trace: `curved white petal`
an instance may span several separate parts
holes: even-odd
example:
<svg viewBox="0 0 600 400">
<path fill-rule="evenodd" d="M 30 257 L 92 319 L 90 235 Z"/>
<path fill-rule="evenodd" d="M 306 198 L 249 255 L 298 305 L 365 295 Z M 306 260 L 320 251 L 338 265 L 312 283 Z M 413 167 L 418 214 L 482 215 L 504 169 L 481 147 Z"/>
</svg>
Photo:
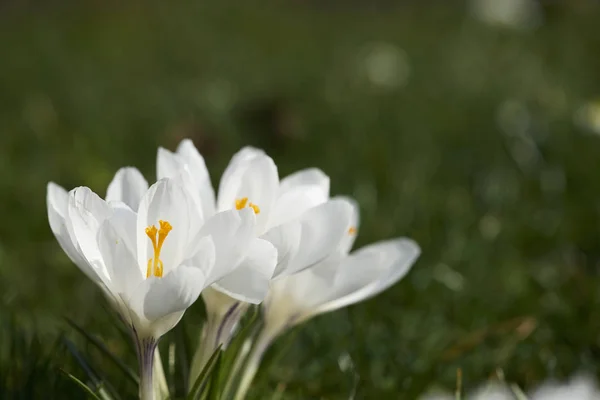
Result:
<svg viewBox="0 0 600 400">
<path fill-rule="evenodd" d="M 215 213 L 215 194 L 204 159 L 193 144 L 192 140 L 184 139 L 180 143 L 177 149 L 177 153 L 188 166 L 200 198 L 203 214 L 207 218 L 211 216 Z"/>
<path fill-rule="evenodd" d="M 238 169 L 239 165 L 244 164 L 258 157 L 265 155 L 264 151 L 250 146 L 246 146 L 239 151 L 235 154 L 233 156 L 228 166 L 221 177 L 221 181 L 230 179 L 230 175 L 234 173 Z M 219 193 L 221 189 L 219 186 Z"/>
<path fill-rule="evenodd" d="M 315 309 L 314 314 L 330 311 L 362 301 L 378 294 L 397 282 L 406 275 L 420 254 L 420 248 L 412 239 L 400 238 L 376 243 L 365 247 L 350 255 L 342 261 L 333 287 L 329 292 L 328 300 Z"/>
<path fill-rule="evenodd" d="M 117 172 L 108 187 L 106 197 L 106 201 L 120 201 L 128 205 L 132 210 L 137 211 L 142 197 L 148 189 L 148 184 L 146 180 L 138 169 L 131 167 L 120 168 Z"/>
<path fill-rule="evenodd" d="M 188 259 L 183 262 L 183 265 L 191 266 L 200 269 L 205 277 L 208 278 L 211 274 L 215 266 L 216 258 L 216 250 L 212 236 L 205 236 L 191 244 L 187 251 L 190 256 Z M 205 286 L 209 284 L 206 282 Z"/>
<path fill-rule="evenodd" d="M 53 231 L 59 231 L 64 222 L 65 215 L 67 214 L 68 196 L 68 192 L 61 186 L 53 182 L 49 182 L 47 185 L 47 194 L 46 198 L 48 211 L 52 210 L 53 212 L 51 216 L 49 213 L 49 220 L 50 226 Z"/>
<path fill-rule="evenodd" d="M 120 202 L 112 202 L 108 204 L 112 210 L 112 214 L 108 219 L 115 230 L 117 235 L 122 238 L 132 255 L 137 258 L 137 213 L 135 212 L 124 203 Z"/>
<path fill-rule="evenodd" d="M 263 301 L 267 294 L 269 289 L 269 283 L 273 275 L 277 262 L 277 250 L 270 242 L 260 239 L 254 239 L 249 247 L 247 255 L 237 268 L 232 272 L 221 279 L 213 285 L 214 288 L 238 300 L 250 303 L 257 304 Z"/>
<path fill-rule="evenodd" d="M 74 189 L 69 194 L 68 209 L 68 216 L 72 230 L 72 237 L 77 243 L 81 253 L 103 281 L 111 280 L 103 261 L 97 242 L 97 234 L 100 227 L 103 222 L 112 215 L 112 211 L 108 204 L 96 194 L 86 187 L 79 187 Z"/>
<path fill-rule="evenodd" d="M 214 242 L 216 256 L 215 265 L 207 279 L 207 285 L 213 283 L 233 271 L 245 257 L 249 245 L 254 236 L 255 222 L 254 212 L 250 209 L 244 209 L 240 211 L 234 210 L 230 210 L 218 213 L 206 221 L 197 236 L 198 239 L 209 235 Z"/>
<path fill-rule="evenodd" d="M 313 208 L 305 212 L 299 220 L 301 224 L 301 237 L 298 251 L 290 266 L 290 273 L 299 271 L 308 267 L 324 259 L 329 255 L 338 251 L 341 241 L 347 236 L 350 223 L 352 211 L 352 206 L 346 199 L 333 199 L 319 206 Z"/>
<path fill-rule="evenodd" d="M 273 280 L 269 294 L 263 305 L 266 323 L 270 325 L 269 329 L 277 330 L 297 323 L 313 313 L 315 309 L 327 300 L 327 296 L 334 286 L 335 279 L 340 263 L 336 256 L 325 260 L 312 267 L 292 275 Z"/>
<path fill-rule="evenodd" d="M 236 200 L 247 198 L 248 204 L 251 203 L 259 207 L 259 211 L 257 215 L 257 232 L 263 232 L 267 226 L 269 215 L 277 197 L 279 184 L 277 168 L 271 158 L 265 155 L 256 154 L 252 152 L 252 156 L 243 156 L 236 155 L 226 170 L 220 182 L 218 200 L 218 210 L 222 211 L 234 208 L 236 207 Z M 238 161 L 237 157 L 242 157 Z"/>
<path fill-rule="evenodd" d="M 196 301 L 202 291 L 206 277 L 201 269 L 199 268 L 182 265 L 172 270 L 165 276 L 161 278 L 151 277 L 147 279 L 145 283 L 148 289 L 144 297 L 143 308 L 145 318 L 150 321 L 155 321 L 174 313 L 184 311 Z"/>
<path fill-rule="evenodd" d="M 152 185 L 141 201 L 137 218 L 137 258 L 141 270 L 146 271 L 148 260 L 154 257 L 152 241 L 145 233 L 146 228 L 153 226 L 160 228 L 160 221 L 167 221 L 172 227 L 162 245 L 160 256 L 164 266 L 164 274 L 168 273 L 169 269 L 178 266 L 186 257 L 185 251 L 194 232 L 201 220 L 195 209 L 194 203 L 188 191 L 173 179 L 165 178 Z"/>
<path fill-rule="evenodd" d="M 210 211 L 210 205 L 208 213 L 205 212 L 206 205 L 202 196 L 201 190 L 197 185 L 197 179 L 193 176 L 196 172 L 192 170 L 192 166 L 187 162 L 183 156 L 171 152 L 159 146 L 157 154 L 157 176 L 159 180 L 166 178 L 173 179 L 178 184 L 186 188 L 191 198 L 196 209 L 196 214 L 200 215 L 202 220 L 207 216 L 211 216 L 214 212 L 214 208 Z M 213 198 L 212 203 L 215 203 Z"/>
<path fill-rule="evenodd" d="M 130 293 L 142 282 L 144 278 L 138 267 L 135 255 L 127 244 L 125 239 L 120 235 L 110 219 L 106 219 L 101 226 L 98 233 L 98 245 L 105 264 L 111 276 L 114 290 L 118 293 Z"/>
<path fill-rule="evenodd" d="M 47 210 L 50 227 L 61 247 L 73 263 L 77 265 L 87 277 L 98 283 L 100 280 L 96 272 L 89 264 L 85 258 L 81 253 L 77 242 L 72 240 L 67 224 L 71 222 L 67 219 L 68 195 L 67 191 L 57 184 L 50 182 L 47 186 Z"/>
<path fill-rule="evenodd" d="M 347 233 L 342 240 L 340 244 L 340 252 L 343 254 L 348 254 L 352 248 L 356 239 L 360 225 L 360 208 L 357 202 L 352 198 L 345 196 L 337 196 L 333 199 L 339 199 L 343 200 L 347 202 L 351 205 L 352 209 L 350 220 L 350 224 Z"/>
<path fill-rule="evenodd" d="M 166 178 L 171 178 L 177 175 L 181 169 L 185 168 L 186 164 L 183 158 L 177 154 L 170 151 L 160 146 L 157 151 L 157 158 L 156 162 L 157 170 L 157 181 Z"/>
<path fill-rule="evenodd" d="M 292 262 L 295 258 L 300 246 L 302 228 L 302 224 L 298 221 L 292 221 L 271 229 L 264 235 L 261 238 L 271 242 L 277 250 L 277 265 L 274 274 L 274 278 L 286 276 L 294 272 L 290 267 Z"/>
<path fill-rule="evenodd" d="M 309 209 L 324 203 L 328 200 L 328 195 L 317 185 L 304 185 L 300 186 L 296 186 L 282 193 L 278 198 L 269 217 L 269 221 L 267 227 L 268 229 L 296 219 Z"/>
<path fill-rule="evenodd" d="M 330 179 L 324 172 L 317 168 L 310 168 L 301 170 L 287 176 L 281 180 L 279 191 L 281 195 L 288 191 L 300 186 L 316 186 L 325 198 L 329 198 L 330 184 Z"/>
</svg>

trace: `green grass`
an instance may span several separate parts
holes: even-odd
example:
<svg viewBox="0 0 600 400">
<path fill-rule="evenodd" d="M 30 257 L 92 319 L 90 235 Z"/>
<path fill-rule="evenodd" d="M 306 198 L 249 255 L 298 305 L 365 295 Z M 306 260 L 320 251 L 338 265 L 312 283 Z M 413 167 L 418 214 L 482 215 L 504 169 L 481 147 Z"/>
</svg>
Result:
<svg viewBox="0 0 600 400">
<path fill-rule="evenodd" d="M 182 137 L 191 137 L 205 156 L 215 184 L 233 152 L 247 144 L 264 147 L 275 160 L 282 176 L 306 166 L 317 166 L 332 177 L 332 193 L 354 195 L 361 205 L 362 219 L 358 245 L 403 234 L 419 241 L 424 253 L 406 279 L 376 299 L 312 320 L 297 330 L 292 342 L 283 337 L 276 347 L 288 350 L 260 373 L 252 396 L 259 399 L 279 388 L 285 399 L 316 398 L 345 399 L 356 384 L 356 398 L 413 398 L 432 384 L 453 390 L 457 367 L 462 368 L 466 390 L 502 369 L 508 380 L 528 389 L 547 377 L 564 377 L 581 368 L 599 374 L 600 298 L 598 268 L 600 260 L 600 138 L 575 124 L 574 115 L 582 104 L 600 97 L 600 40 L 596 30 L 600 9 L 584 1 L 546 6 L 544 24 L 532 33 L 490 28 L 470 18 L 457 4 L 427 7 L 408 4 L 363 6 L 358 2 L 257 2 L 251 5 L 187 0 L 177 4 L 132 2 L 127 5 L 0 5 L 0 253 L 0 319 L 19 328 L 3 330 L 5 343 L 0 352 L 0 398 L 35 398 L 30 393 L 52 394 L 51 398 L 84 398 L 83 392 L 57 371 L 60 367 L 80 378 L 86 376 L 62 344 L 53 348 L 62 331 L 82 346 L 81 338 L 62 320 L 65 315 L 100 336 L 111 350 L 133 363 L 134 357 L 102 308 L 101 293 L 64 257 L 47 224 L 44 187 L 50 179 L 68 188 L 85 184 L 102 195 L 117 167 L 134 164 L 153 180 L 156 146 L 174 147 Z M 405 56 L 410 73 L 402 86 L 379 86 L 369 81 L 364 59 L 381 53 L 401 67 Z M 186 318 L 189 330 L 197 325 L 202 306 L 198 303 Z M 352 371 L 340 371 L 339 357 L 352 359 Z M 126 382 L 112 371 L 119 388 Z M 90 348 L 94 363 L 103 364 Z"/>
</svg>

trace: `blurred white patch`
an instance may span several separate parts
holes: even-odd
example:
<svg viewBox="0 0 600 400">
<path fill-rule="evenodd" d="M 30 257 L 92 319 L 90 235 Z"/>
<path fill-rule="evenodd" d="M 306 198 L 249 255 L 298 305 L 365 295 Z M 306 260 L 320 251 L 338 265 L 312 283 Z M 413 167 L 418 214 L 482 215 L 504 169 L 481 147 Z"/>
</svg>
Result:
<svg viewBox="0 0 600 400">
<path fill-rule="evenodd" d="M 582 105 L 575 113 L 575 123 L 582 128 L 589 131 L 594 133 L 600 135 L 600 100 L 595 100 Z"/>
<path fill-rule="evenodd" d="M 567 384 L 563 384 L 553 381 L 549 381 L 543 384 L 529 396 L 529 400 L 600 400 L 600 392 L 596 382 L 592 377 L 585 375 L 579 375 L 570 380 Z"/>
<path fill-rule="evenodd" d="M 477 389 L 470 394 L 467 398 L 469 400 L 515 400 L 514 394 L 506 385 L 502 385 L 498 383 L 489 383 Z"/>
<path fill-rule="evenodd" d="M 353 361 L 351 357 L 347 352 L 342 352 L 338 358 L 338 364 L 340 371 L 345 372 L 354 370 L 354 365 Z"/>
<path fill-rule="evenodd" d="M 506 27 L 519 30 L 527 30 L 532 29 L 540 25 L 543 19 L 542 9 L 536 0 L 470 0 L 470 7 L 471 13 L 479 20 L 490 25 Z"/>
<path fill-rule="evenodd" d="M 491 241 L 495 239 L 501 230 L 501 221 L 493 215 L 488 214 L 481 218 L 479 222 L 479 229 L 482 236 L 487 240 Z"/>
<path fill-rule="evenodd" d="M 419 400 L 455 400 L 456 398 L 455 396 L 448 393 L 445 393 L 437 391 L 434 391 L 427 393 L 419 398 Z"/>
<path fill-rule="evenodd" d="M 365 52 L 362 61 L 362 68 L 367 79 L 373 85 L 381 88 L 392 89 L 404 86 L 407 82 L 410 75 L 410 66 L 408 57 L 405 51 L 390 43 L 377 43 L 368 47 Z"/>
<path fill-rule="evenodd" d="M 461 291 L 464 287 L 464 277 L 459 273 L 446 264 L 439 264 L 435 266 L 433 273 L 433 278 L 439 282 L 443 284 L 451 290 L 456 291 Z"/>
</svg>

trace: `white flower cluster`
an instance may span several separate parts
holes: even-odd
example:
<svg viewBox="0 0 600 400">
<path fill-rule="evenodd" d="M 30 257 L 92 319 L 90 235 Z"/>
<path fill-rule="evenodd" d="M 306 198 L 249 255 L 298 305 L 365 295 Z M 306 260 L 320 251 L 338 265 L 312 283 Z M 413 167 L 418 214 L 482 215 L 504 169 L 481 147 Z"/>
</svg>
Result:
<svg viewBox="0 0 600 400">
<path fill-rule="evenodd" d="M 202 295 L 206 307 L 207 317 L 188 379 L 193 383 L 215 350 L 229 343 L 242 316 L 250 304 L 262 304 L 263 327 L 253 344 L 235 398 L 244 398 L 265 350 L 281 332 L 314 316 L 370 298 L 391 286 L 405 275 L 420 254 L 419 245 L 407 238 L 392 239 L 351 251 L 358 230 L 359 212 L 357 204 L 347 197 L 329 197 L 329 179 L 322 171 L 313 168 L 299 171 L 280 180 L 274 161 L 261 150 L 247 147 L 235 154 L 221 179 L 216 196 L 203 158 L 190 140 L 183 140 L 175 152 L 159 148 L 157 159 L 157 181 L 151 186 L 137 169 L 129 167 L 119 170 L 110 184 L 104 199 L 85 186 L 68 191 L 54 183 L 48 183 L 47 203 L 50 226 L 60 245 L 72 261 L 97 284 L 131 330 L 137 346 L 140 369 L 140 399 L 166 398 L 165 393 L 156 389 L 153 363 L 157 341 L 178 323 L 186 310 Z"/>
</svg>

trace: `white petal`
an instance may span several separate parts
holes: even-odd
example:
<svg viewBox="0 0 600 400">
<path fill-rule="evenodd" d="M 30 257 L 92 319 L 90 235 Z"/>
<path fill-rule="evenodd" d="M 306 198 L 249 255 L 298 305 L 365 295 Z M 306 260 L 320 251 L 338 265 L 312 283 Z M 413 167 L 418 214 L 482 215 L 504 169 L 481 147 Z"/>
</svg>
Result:
<svg viewBox="0 0 600 400">
<path fill-rule="evenodd" d="M 178 154 L 175 154 L 163 148 L 159 148 L 157 156 L 157 176 L 159 180 L 166 178 L 174 179 L 180 185 L 187 189 L 196 209 L 195 213 L 199 214 L 202 220 L 207 216 L 213 215 L 214 211 L 209 209 L 208 213 L 205 212 L 204 198 L 203 200 L 201 190 L 197 185 L 197 180 L 193 175 L 192 166 L 188 164 L 184 157 Z M 213 198 L 212 203 L 215 203 Z"/>
<path fill-rule="evenodd" d="M 285 276 L 293 272 L 290 267 L 291 263 L 296 256 L 300 245 L 302 225 L 299 221 L 292 221 L 271 229 L 264 235 L 261 238 L 271 242 L 277 250 L 277 266 L 273 276 L 275 277 Z"/>
<path fill-rule="evenodd" d="M 236 155 L 226 170 L 221 180 L 219 188 L 218 205 L 219 211 L 235 208 L 237 199 L 247 198 L 249 203 L 253 203 L 259 207 L 260 211 L 257 215 L 257 230 L 260 232 L 264 231 L 267 225 L 270 212 L 274 204 L 278 194 L 278 175 L 277 168 L 271 158 L 265 155 L 257 155 L 253 153 L 253 157 L 245 157 L 238 161 Z"/>
<path fill-rule="evenodd" d="M 269 289 L 269 284 L 277 263 L 277 250 L 270 242 L 260 239 L 254 239 L 248 250 L 247 256 L 235 270 L 214 284 L 213 287 L 240 301 L 257 304 L 261 302 L 267 294 Z"/>
<path fill-rule="evenodd" d="M 299 186 L 316 186 L 325 198 L 329 198 L 330 182 L 330 178 L 318 168 L 311 168 L 307 169 L 301 170 L 289 175 L 281 180 L 280 185 L 280 195 Z"/>
<path fill-rule="evenodd" d="M 215 195 L 207 168 L 204 159 L 195 147 L 192 141 L 188 139 L 182 140 L 177 149 L 177 153 L 184 161 L 188 165 L 200 197 L 203 213 L 206 219 L 215 213 Z"/>
<path fill-rule="evenodd" d="M 340 265 L 338 258 L 332 258 L 323 261 L 312 267 L 290 276 L 285 276 L 272 281 L 269 294 L 263 306 L 266 323 L 270 325 L 270 329 L 281 329 L 287 326 L 293 325 L 313 315 L 314 310 L 328 299 L 328 295 L 334 286 L 335 278 Z"/>
<path fill-rule="evenodd" d="M 359 302 L 376 295 L 394 284 L 406 275 L 420 254 L 420 248 L 413 240 L 403 238 L 375 243 L 365 247 L 350 255 L 342 262 L 334 287 L 329 293 L 329 300 L 320 306 L 316 312 L 321 313 L 338 309 Z"/>
<path fill-rule="evenodd" d="M 137 211 L 142 197 L 148 189 L 148 184 L 140 171 L 132 167 L 126 167 L 119 170 L 109 185 L 107 190 L 106 201 L 120 201 L 128 205 L 132 210 Z"/>
<path fill-rule="evenodd" d="M 113 286 L 114 290 L 120 293 L 130 293 L 142 282 L 144 278 L 138 267 L 135 255 L 130 247 L 126 244 L 126 240 L 118 234 L 110 219 L 108 219 L 101 226 L 98 233 L 98 245 L 106 266 L 112 278 Z"/>
<path fill-rule="evenodd" d="M 165 178 L 152 185 L 142 200 L 139 209 L 137 220 L 137 254 L 138 262 L 142 271 L 146 270 L 148 260 L 154 257 L 152 242 L 145 232 L 146 228 L 154 225 L 159 230 L 159 220 L 168 222 L 172 227 L 162 246 L 160 257 L 164 266 L 165 275 L 170 268 L 178 266 L 186 257 L 185 251 L 196 227 L 198 226 L 200 219 L 199 215 L 194 213 L 195 208 L 190 193 L 173 179 Z"/>
<path fill-rule="evenodd" d="M 340 250 L 342 254 L 348 254 L 352 248 L 356 239 L 360 225 L 360 208 L 357 202 L 352 198 L 344 196 L 337 196 L 333 199 L 340 199 L 345 201 L 349 203 L 352 207 L 352 211 L 351 215 L 349 228 L 346 235 L 345 235 L 340 244 Z"/>
<path fill-rule="evenodd" d="M 323 192 L 322 188 L 316 185 L 304 185 L 302 186 L 296 186 L 282 193 L 278 198 L 269 217 L 269 222 L 267 228 L 275 227 L 279 225 L 298 218 L 309 209 L 324 203 L 328 200 L 328 195 Z"/>
<path fill-rule="evenodd" d="M 192 256 L 183 262 L 184 265 L 195 267 L 200 269 L 205 277 L 209 277 L 210 276 L 215 265 L 216 257 L 216 250 L 211 236 L 206 236 L 201 238 L 190 246 L 186 252 Z"/>
<path fill-rule="evenodd" d="M 112 215 L 112 209 L 99 196 L 86 187 L 78 187 L 70 192 L 68 206 L 68 217 L 71 223 L 73 235 L 77 242 L 81 253 L 89 263 L 104 280 L 110 278 L 104 264 L 97 242 L 97 234 L 100 227 L 103 222 Z"/>
<path fill-rule="evenodd" d="M 47 198 L 46 196 L 48 210 L 52 209 L 53 215 L 49 215 L 49 220 L 52 231 L 58 230 L 58 228 L 64 223 L 64 219 L 67 213 L 68 197 L 68 192 L 62 187 L 50 181 L 47 185 Z"/>
<path fill-rule="evenodd" d="M 279 195 L 273 211 L 270 217 L 269 226 L 273 227 L 291 220 L 295 219 L 308 209 L 323 203 L 329 199 L 330 178 L 317 168 L 309 168 L 292 174 L 286 177 L 280 182 Z"/>
<path fill-rule="evenodd" d="M 159 147 L 157 153 L 157 158 L 156 162 L 157 168 L 157 180 L 160 180 L 164 178 L 171 178 L 177 174 L 180 169 L 184 167 L 185 164 L 181 158 L 177 155 L 170 151 L 164 148 Z"/>
<path fill-rule="evenodd" d="M 137 258 L 137 213 L 135 212 L 124 203 L 120 202 L 112 202 L 108 204 L 112 210 L 112 214 L 108 219 L 115 230 L 117 235 L 123 239 L 124 243 L 132 254 Z"/>
<path fill-rule="evenodd" d="M 250 146 L 248 146 L 243 148 L 235 154 L 230 161 L 230 162 L 223 174 L 221 181 L 229 179 L 231 174 L 238 169 L 239 164 L 244 164 L 258 157 L 265 155 L 264 151 Z"/>
<path fill-rule="evenodd" d="M 247 249 L 254 237 L 255 222 L 254 212 L 247 208 L 239 211 L 235 210 L 229 210 L 215 214 L 212 218 L 208 219 L 196 237 L 201 238 L 207 236 L 211 237 L 215 247 L 216 258 L 215 265 L 207 279 L 210 284 L 220 279 L 235 269 L 246 256 Z"/>
<path fill-rule="evenodd" d="M 334 199 L 311 209 L 306 212 L 301 216 L 300 221 L 302 228 L 299 248 L 296 256 L 292 262 L 290 267 L 292 272 L 296 272 L 309 267 L 314 264 L 324 259 L 329 255 L 338 251 L 341 241 L 347 236 L 350 223 L 352 211 L 352 207 L 350 203 L 344 199 Z"/>
<path fill-rule="evenodd" d="M 174 269 L 165 276 L 161 278 L 151 277 L 145 281 L 148 286 L 148 290 L 144 298 L 144 314 L 147 319 L 151 321 L 157 320 L 175 312 L 184 311 L 196 301 L 202 290 L 206 278 L 201 269 L 183 265 Z"/>
<path fill-rule="evenodd" d="M 81 253 L 77 242 L 72 239 L 67 226 L 71 224 L 67 218 L 68 194 L 65 189 L 51 182 L 47 185 L 47 208 L 49 221 L 51 229 L 64 252 L 65 252 L 72 262 L 78 266 L 86 276 L 98 283 L 100 279 L 95 271 L 89 264 L 85 258 Z"/>
</svg>

